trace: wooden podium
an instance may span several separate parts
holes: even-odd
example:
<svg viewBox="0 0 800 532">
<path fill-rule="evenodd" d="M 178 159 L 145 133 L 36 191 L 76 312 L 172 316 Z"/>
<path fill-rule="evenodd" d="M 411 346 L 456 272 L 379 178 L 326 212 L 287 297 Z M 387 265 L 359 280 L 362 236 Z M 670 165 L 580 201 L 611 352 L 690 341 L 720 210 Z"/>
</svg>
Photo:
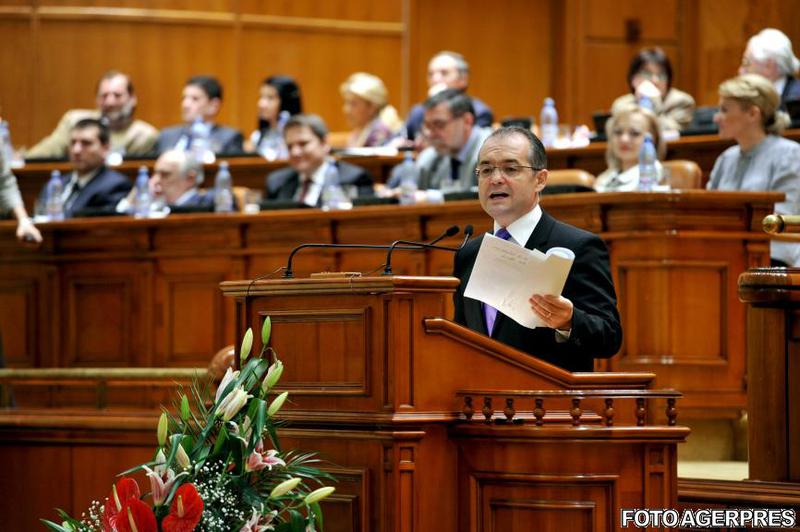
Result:
<svg viewBox="0 0 800 532">
<path fill-rule="evenodd" d="M 650 390 L 653 373 L 569 373 L 442 318 L 451 315 L 451 300 L 457 278 L 404 276 L 224 282 L 221 286 L 225 295 L 236 299 L 237 345 L 248 325 L 258 331 L 266 315 L 273 321 L 271 345 L 286 365 L 281 388 L 291 393 L 282 414 L 291 424 L 281 431 L 283 446 L 318 451 L 339 481 L 336 494 L 325 504 L 326 531 L 464 531 L 593 530 L 619 529 L 619 508 L 675 508 L 677 493 L 676 446 L 690 430 L 675 425 L 677 393 Z"/>
<path fill-rule="evenodd" d="M 751 480 L 800 483 L 800 342 L 800 269 L 774 268 L 753 268 L 739 276 L 739 299 L 747 304 L 747 350 L 749 437 L 749 474 Z"/>
</svg>

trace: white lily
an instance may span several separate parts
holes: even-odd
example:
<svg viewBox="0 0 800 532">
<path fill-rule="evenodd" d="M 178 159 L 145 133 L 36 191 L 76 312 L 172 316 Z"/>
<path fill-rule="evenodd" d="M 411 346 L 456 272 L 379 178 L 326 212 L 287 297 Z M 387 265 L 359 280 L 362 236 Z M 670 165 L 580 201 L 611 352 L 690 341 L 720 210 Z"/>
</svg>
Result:
<svg viewBox="0 0 800 532">
<path fill-rule="evenodd" d="M 235 380 L 239 376 L 240 372 L 238 370 L 233 372 L 233 369 L 229 367 L 226 372 L 219 386 L 216 391 L 215 402 L 218 402 L 223 392 L 231 381 Z"/>
<path fill-rule="evenodd" d="M 240 386 L 236 386 L 229 394 L 225 396 L 219 404 L 216 411 L 216 416 L 222 416 L 225 421 L 230 421 L 253 396 L 249 394 Z"/>
</svg>

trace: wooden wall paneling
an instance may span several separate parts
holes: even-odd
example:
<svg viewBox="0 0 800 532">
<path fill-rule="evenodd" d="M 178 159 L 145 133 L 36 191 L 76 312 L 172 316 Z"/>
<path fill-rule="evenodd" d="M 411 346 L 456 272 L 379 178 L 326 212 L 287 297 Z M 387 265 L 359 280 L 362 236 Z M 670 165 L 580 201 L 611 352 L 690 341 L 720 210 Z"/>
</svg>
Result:
<svg viewBox="0 0 800 532">
<path fill-rule="evenodd" d="M 40 111 L 39 106 L 33 104 L 38 101 L 37 94 L 40 89 L 34 75 L 35 69 L 34 39 L 36 25 L 31 17 L 25 14 L 25 10 L 7 12 L 0 6 L 0 33 L 3 37 L 4 45 L 0 47 L 0 118 L 9 122 L 12 141 L 15 145 L 23 144 L 32 132 L 32 121 Z"/>
<path fill-rule="evenodd" d="M 242 104 L 237 121 L 248 135 L 254 129 L 257 117 L 256 108 L 258 89 L 263 79 L 271 74 L 286 74 L 296 78 L 301 87 L 304 111 L 321 115 L 332 131 L 348 130 L 349 126 L 342 112 L 343 101 L 339 92 L 339 86 L 351 73 L 365 71 L 380 77 L 387 87 L 390 103 L 399 108 L 402 73 L 397 67 L 401 58 L 401 34 L 377 35 L 336 31 L 324 28 L 307 29 L 274 28 L 269 25 L 246 21 L 242 34 L 242 53 L 239 59 L 242 76 Z"/>
<path fill-rule="evenodd" d="M 218 350 L 233 343 L 234 322 L 232 301 L 223 297 L 217 287 L 221 281 L 244 278 L 244 268 L 241 260 L 231 257 L 206 257 L 203 261 L 187 258 L 164 258 L 157 261 L 154 285 L 154 326 L 155 348 L 153 365 L 161 367 L 187 366 L 200 367 L 207 365 Z"/>
<path fill-rule="evenodd" d="M 150 359 L 152 331 L 144 324 L 149 323 L 152 310 L 152 298 L 149 286 L 152 274 L 152 265 L 141 262 L 109 259 L 99 263 L 87 262 L 66 262 L 60 269 L 62 322 L 60 328 L 59 344 L 56 348 L 58 353 L 58 366 L 69 367 L 87 366 L 91 367 L 106 366 L 132 367 L 153 365 Z"/>
<path fill-rule="evenodd" d="M 55 365 L 51 333 L 49 332 L 58 321 L 59 314 L 53 303 L 56 299 L 55 269 L 44 265 L 24 264 L 3 267 L 3 280 L 0 284 L 0 330 L 6 365 L 10 367 L 45 367 Z"/>
<path fill-rule="evenodd" d="M 553 49 L 551 24 L 552 3 L 545 0 L 529 2 L 518 0 L 503 0 L 493 3 L 491 9 L 487 9 L 485 3 L 478 0 L 461 1 L 449 0 L 440 2 L 416 2 L 411 38 L 417 44 L 411 63 L 411 104 L 423 101 L 427 94 L 427 64 L 431 57 L 440 50 L 452 50 L 463 54 L 471 66 L 469 93 L 481 99 L 493 109 L 496 121 L 508 116 L 525 116 L 538 115 L 544 98 L 551 95 L 551 64 L 557 51 Z"/>
<path fill-rule="evenodd" d="M 677 0 L 667 0 L 655 4 L 642 0 L 583 0 L 583 9 L 585 13 L 586 27 L 586 36 L 590 38 L 609 39 L 626 41 L 634 43 L 628 39 L 636 34 L 630 31 L 634 28 L 638 28 L 638 34 L 642 40 L 671 41 L 675 38 L 678 6 Z"/>
</svg>

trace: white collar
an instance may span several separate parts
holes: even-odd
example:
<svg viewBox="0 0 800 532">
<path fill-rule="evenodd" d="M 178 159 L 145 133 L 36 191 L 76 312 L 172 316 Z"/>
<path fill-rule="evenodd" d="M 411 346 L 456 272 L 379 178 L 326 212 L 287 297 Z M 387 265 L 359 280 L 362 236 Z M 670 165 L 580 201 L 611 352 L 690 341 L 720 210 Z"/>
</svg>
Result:
<svg viewBox="0 0 800 532">
<path fill-rule="evenodd" d="M 101 168 L 97 168 L 85 174 L 80 175 L 75 171 L 73 171 L 71 179 L 73 183 L 77 185 L 81 189 L 85 188 L 88 183 L 95 177 L 99 174 Z"/>
<path fill-rule="evenodd" d="M 528 241 L 539 222 L 542 216 L 542 210 L 537 201 L 536 206 L 530 211 L 517 219 L 506 227 L 513 241 L 519 245 L 524 247 Z M 495 222 L 494 225 L 495 234 L 502 226 Z"/>
<path fill-rule="evenodd" d="M 779 97 L 779 99 L 782 95 L 787 82 L 787 77 L 785 76 L 781 76 L 781 77 L 774 81 L 773 84 L 777 93 Z"/>
</svg>

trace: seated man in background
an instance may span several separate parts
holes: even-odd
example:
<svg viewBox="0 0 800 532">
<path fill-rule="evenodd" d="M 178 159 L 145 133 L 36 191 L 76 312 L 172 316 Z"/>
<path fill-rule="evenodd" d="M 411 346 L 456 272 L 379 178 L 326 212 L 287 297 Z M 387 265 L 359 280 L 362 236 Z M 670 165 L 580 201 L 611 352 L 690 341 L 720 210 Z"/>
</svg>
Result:
<svg viewBox="0 0 800 532">
<path fill-rule="evenodd" d="M 512 126 L 494 131 L 481 148 L 477 169 L 481 207 L 494 219 L 494 235 L 526 248 L 545 252 L 554 247 L 563 247 L 574 251 L 575 258 L 561 295 L 530 294 L 530 311 L 545 325 L 531 329 L 519 324 L 493 307 L 464 295 L 484 236 L 470 241 L 455 256 L 454 275 L 462 281 L 454 295 L 455 315 L 453 321 L 569 371 L 593 371 L 594 359 L 612 357 L 621 347 L 622 333 L 607 248 L 597 235 L 556 220 L 540 207 L 539 199 L 548 177 L 546 152 L 543 145 L 528 129 Z"/>
<path fill-rule="evenodd" d="M 104 74 L 97 84 L 96 97 L 97 110 L 75 109 L 66 112 L 53 132 L 25 153 L 25 158 L 67 158 L 70 145 L 70 131 L 79 121 L 86 118 L 101 119 L 106 123 L 110 134 L 110 149 L 124 156 L 146 156 L 153 150 L 158 134 L 158 130 L 146 122 L 133 118 L 137 102 L 132 82 L 126 74 L 113 70 Z"/>
<path fill-rule="evenodd" d="M 469 65 L 461 54 L 450 51 L 440 51 L 429 61 L 427 79 L 429 88 L 428 97 L 447 89 L 454 89 L 465 93 L 469 83 Z M 425 105 L 420 103 L 415 105 L 410 111 L 406 122 L 407 138 L 411 140 L 415 140 L 420 132 L 425 115 Z M 494 121 L 491 109 L 479 99 L 470 97 L 476 124 L 482 127 L 490 127 Z"/>
<path fill-rule="evenodd" d="M 427 190 L 427 201 L 435 201 L 441 193 L 460 191 L 468 191 L 478 184 L 475 171 L 479 148 L 492 130 L 477 126 L 471 99 L 461 91 L 453 89 L 447 89 L 432 96 L 426 100 L 422 130 L 430 146 L 421 152 L 416 162 L 419 173 L 418 187 L 420 191 Z M 389 182 L 390 187 L 399 185 L 397 183 Z M 431 191 L 438 191 L 438 195 Z"/>
<path fill-rule="evenodd" d="M 133 186 L 127 177 L 105 166 L 106 157 L 110 148 L 109 139 L 109 130 L 102 121 L 95 119 L 82 119 L 71 129 L 69 156 L 73 171 L 65 177 L 62 195 L 65 219 L 81 215 L 81 211 L 113 211 L 118 202 L 128 194 Z M 39 197 L 45 197 L 47 185 Z"/>
<path fill-rule="evenodd" d="M 758 74 L 768 79 L 773 85 L 780 98 L 781 107 L 785 109 L 787 102 L 800 100 L 800 81 L 793 76 L 800 68 L 800 61 L 794 54 L 791 41 L 783 32 L 769 27 L 749 39 L 739 70 L 739 75 L 750 74 Z"/>
<path fill-rule="evenodd" d="M 243 152 L 243 137 L 241 132 L 228 127 L 217 125 L 214 121 L 220 110 L 222 104 L 223 92 L 222 86 L 216 78 L 209 76 L 194 76 L 187 81 L 182 92 L 181 111 L 184 124 L 170 127 L 163 129 L 159 135 L 156 148 L 159 154 L 171 149 L 187 150 L 192 147 L 192 143 L 197 133 L 196 129 L 198 124 L 202 126 L 202 132 L 207 135 L 209 144 L 208 149 L 216 154 L 235 154 Z"/>
<path fill-rule="evenodd" d="M 337 161 L 330 157 L 330 146 L 327 140 L 328 130 L 324 122 L 319 116 L 311 114 L 299 114 L 290 118 L 284 127 L 284 139 L 288 150 L 290 166 L 270 173 L 266 179 L 266 195 L 268 199 L 279 200 L 293 200 L 314 207 L 321 205 L 323 187 L 329 184 L 345 187 L 354 187 L 358 196 L 372 196 L 373 178 L 364 168 L 341 161 Z"/>
<path fill-rule="evenodd" d="M 203 183 L 203 166 L 193 159 L 188 152 L 181 150 L 168 150 L 159 156 L 156 161 L 153 174 L 148 182 L 153 204 L 169 207 L 201 207 L 212 208 L 214 204 L 213 194 L 201 191 L 197 188 Z M 121 213 L 130 211 L 134 200 L 135 188 L 127 196 L 118 203 L 116 210 Z"/>
</svg>

